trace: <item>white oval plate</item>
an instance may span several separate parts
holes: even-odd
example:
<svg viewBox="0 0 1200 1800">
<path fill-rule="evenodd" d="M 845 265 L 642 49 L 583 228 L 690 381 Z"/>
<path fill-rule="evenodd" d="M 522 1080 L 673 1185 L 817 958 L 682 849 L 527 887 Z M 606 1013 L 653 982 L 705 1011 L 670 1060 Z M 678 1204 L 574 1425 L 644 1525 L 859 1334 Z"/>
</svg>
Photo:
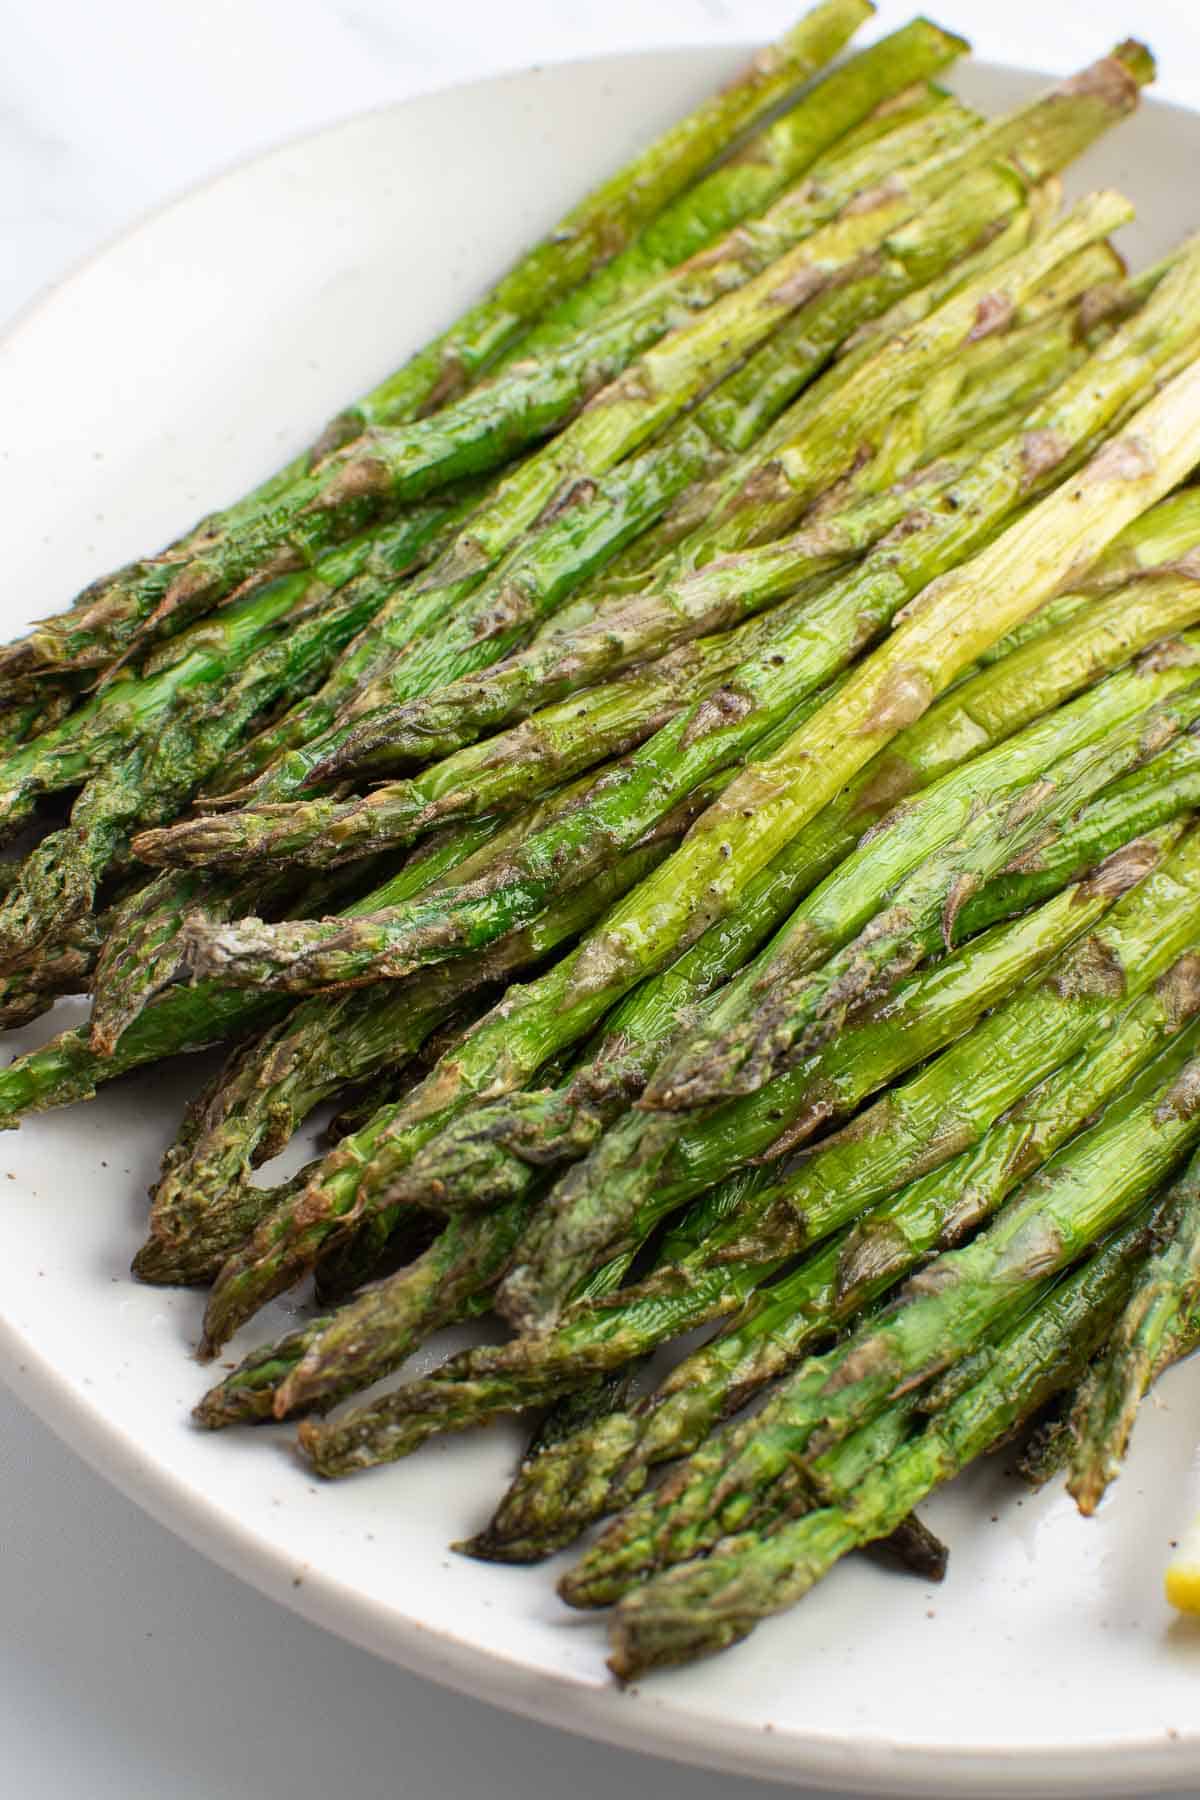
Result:
<svg viewBox="0 0 1200 1800">
<path fill-rule="evenodd" d="M 398 1468 L 320 1490 L 290 1453 L 288 1432 L 207 1435 L 189 1428 L 187 1411 L 211 1378 L 188 1357 L 201 1314 L 198 1296 L 134 1286 L 126 1272 L 144 1220 L 144 1192 L 202 1069 L 194 1062 L 127 1078 L 90 1105 L 34 1121 L 0 1148 L 4 1225 L 0 1278 L 0 1370 L 69 1443 L 165 1524 L 276 1599 L 386 1657 L 493 1702 L 603 1739 L 725 1769 L 924 1795 L 971 1791 L 1082 1793 L 1200 1781 L 1200 1632 L 1170 1616 L 1160 1596 L 1169 1539 L 1199 1502 L 1200 1367 L 1175 1372 L 1141 1422 L 1129 1470 L 1098 1522 L 1083 1524 L 1058 1489 L 1031 1500 L 998 1466 L 976 1472 L 928 1509 L 954 1548 L 949 1580 L 939 1591 L 856 1560 L 842 1567 L 802 1606 L 729 1655 L 621 1694 L 605 1676 L 602 1622 L 567 1613 L 553 1597 L 553 1573 L 488 1567 L 450 1555 L 447 1542 L 480 1526 L 506 1482 L 521 1435 L 514 1427 L 433 1445 Z M 732 51 L 686 50 L 548 68 L 422 98 L 294 144 L 223 177 L 142 224 L 42 299 L 0 347 L 0 428 L 7 516 L 3 635 L 62 603 L 97 571 L 158 543 L 283 460 L 345 399 L 398 363 L 578 194 L 735 65 Z M 1189 171 L 1200 165 L 1200 116 L 1153 104 L 1089 160 L 1073 185 L 1123 184 L 1142 207 L 1127 244 L 1137 261 L 1158 253 L 1196 223 Z M 965 96 L 995 110 L 1036 87 L 1033 76 L 975 66 L 960 78 Z M 280 1306 L 246 1338 L 257 1342 L 288 1317 Z M 55 1010 L 56 1028 L 80 1013 L 75 1001 Z"/>
</svg>

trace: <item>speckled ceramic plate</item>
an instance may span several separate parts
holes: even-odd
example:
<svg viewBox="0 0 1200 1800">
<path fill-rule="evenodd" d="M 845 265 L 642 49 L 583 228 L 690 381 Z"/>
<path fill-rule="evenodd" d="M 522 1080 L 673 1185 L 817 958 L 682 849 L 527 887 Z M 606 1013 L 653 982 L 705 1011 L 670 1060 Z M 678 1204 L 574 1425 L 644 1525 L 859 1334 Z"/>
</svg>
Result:
<svg viewBox="0 0 1200 1800">
<path fill-rule="evenodd" d="M 275 1598 L 377 1653 L 499 1704 L 596 1737 L 726 1769 L 924 1795 L 964 1791 L 1083 1793 L 1200 1784 L 1200 1633 L 1171 1618 L 1160 1596 L 1169 1537 L 1199 1501 L 1200 1366 L 1174 1373 L 1140 1423 L 1129 1471 L 1097 1522 L 1084 1525 L 1058 1490 L 1030 1500 L 997 1466 L 976 1473 L 939 1498 L 928 1516 L 954 1547 L 949 1580 L 936 1592 L 855 1559 L 736 1653 L 623 1694 L 606 1679 L 601 1623 L 569 1614 L 554 1600 L 553 1573 L 488 1567 L 449 1555 L 447 1541 L 481 1525 L 511 1468 L 518 1435 L 499 1430 L 440 1445 L 389 1471 L 317 1491 L 283 1435 L 207 1436 L 189 1428 L 188 1411 L 208 1379 L 188 1355 L 200 1317 L 197 1297 L 136 1287 L 125 1273 L 144 1218 L 144 1193 L 199 1071 L 195 1063 L 125 1079 L 92 1105 L 36 1121 L 0 1145 L 4 1229 L 0 1276 L 0 1372 L 66 1439 L 161 1521 Z M 63 602 L 93 573 L 160 542 L 276 465 L 328 415 L 459 310 L 479 284 L 590 183 L 737 63 L 735 53 L 690 49 L 557 67 L 453 90 L 362 118 L 237 169 L 139 226 L 43 299 L 0 346 L 0 411 L 7 579 L 0 605 L 4 635 Z M 1150 104 L 1074 177 L 1126 186 L 1142 209 L 1127 246 L 1137 259 L 1159 252 L 1199 221 L 1200 116 Z M 992 110 L 1027 94 L 1034 77 L 978 65 L 961 76 L 963 93 Z"/>
</svg>

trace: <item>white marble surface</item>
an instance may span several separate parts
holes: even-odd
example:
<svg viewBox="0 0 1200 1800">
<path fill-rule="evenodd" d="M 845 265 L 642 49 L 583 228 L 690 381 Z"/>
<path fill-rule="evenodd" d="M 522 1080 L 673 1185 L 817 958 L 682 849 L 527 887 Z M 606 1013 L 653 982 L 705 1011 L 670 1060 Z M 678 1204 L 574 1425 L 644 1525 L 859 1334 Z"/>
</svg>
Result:
<svg viewBox="0 0 1200 1800">
<path fill-rule="evenodd" d="M 512 1719 L 396 1671 L 302 1623 L 199 1559 L 103 1484 L 8 1395 L 0 1392 L 0 1741 L 4 1746 L 1 1791 L 41 1800 L 151 1800 L 313 1800 L 334 1790 L 356 1800 L 391 1794 L 403 1800 L 540 1800 L 567 1794 L 586 1800 L 652 1785 L 659 1800 L 748 1800 L 782 1790 L 660 1766 Z M 0 321 L 149 207 L 266 146 L 408 94 L 505 68 L 644 45 L 767 38 L 799 9 L 789 0 L 440 0 L 436 7 L 399 0 L 42 0 L 3 0 L 0 99 Z M 1200 107 L 1200 19 L 1195 0 L 983 0 L 950 0 L 932 9 L 991 58 L 1064 71 L 1125 30 L 1137 30 L 1161 53 L 1164 96 Z M 913 0 L 881 0 L 880 28 L 910 15 Z"/>
</svg>

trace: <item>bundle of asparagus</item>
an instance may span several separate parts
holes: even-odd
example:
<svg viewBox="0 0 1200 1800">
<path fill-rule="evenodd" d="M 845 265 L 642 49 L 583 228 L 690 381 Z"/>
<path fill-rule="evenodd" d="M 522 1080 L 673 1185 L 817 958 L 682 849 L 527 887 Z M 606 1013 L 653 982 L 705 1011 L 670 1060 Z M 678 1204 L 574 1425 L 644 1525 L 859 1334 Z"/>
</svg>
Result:
<svg viewBox="0 0 1200 1800">
<path fill-rule="evenodd" d="M 821 73 L 870 13 L 869 0 L 823 0 L 754 65 L 581 203 L 454 325 L 332 422 L 298 460 L 161 551 L 108 576 L 0 654 L 0 814 L 25 851 L 4 865 L 0 929 L 3 1022 L 23 1024 L 85 985 L 92 1017 L 0 1071 L 0 1123 L 89 1096 L 112 1077 L 204 1044 L 231 1047 L 165 1156 L 134 1272 L 146 1282 L 211 1284 L 200 1354 L 211 1357 L 272 1298 L 314 1274 L 319 1306 L 282 1340 L 250 1347 L 196 1409 L 201 1426 L 299 1418 L 299 1450 L 327 1478 L 404 1458 L 428 1437 L 515 1412 L 544 1413 L 513 1485 L 467 1553 L 533 1562 L 610 1520 L 560 1587 L 573 1606 L 612 1605 L 612 1668 L 623 1678 L 727 1646 L 800 1596 L 846 1551 L 873 1543 L 939 1577 L 946 1558 L 912 1509 L 966 1463 L 1028 1424 L 1037 1474 L 1063 1467 L 1086 1514 L 1118 1473 L 1143 1394 L 1200 1334 L 1200 484 L 1200 242 L 1132 276 L 1108 240 L 1132 208 L 1104 191 L 1059 214 L 1058 172 L 1135 108 L 1153 59 L 1131 41 L 1007 117 L 984 122 L 935 84 L 964 41 L 921 19 Z M 513 1334 L 327 1414 L 391 1374 L 437 1329 L 494 1310 Z M 326 1102 L 340 1108 L 333 1147 L 277 1187 L 258 1173 Z M 706 1325 L 714 1329 L 654 1387 L 642 1374 L 647 1355 Z"/>
</svg>

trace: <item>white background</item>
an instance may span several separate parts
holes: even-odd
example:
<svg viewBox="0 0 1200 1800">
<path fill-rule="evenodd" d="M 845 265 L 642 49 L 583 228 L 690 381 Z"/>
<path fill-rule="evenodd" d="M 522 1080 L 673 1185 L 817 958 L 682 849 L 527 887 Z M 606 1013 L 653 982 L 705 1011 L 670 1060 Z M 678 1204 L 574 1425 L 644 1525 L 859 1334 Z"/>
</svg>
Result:
<svg viewBox="0 0 1200 1800">
<path fill-rule="evenodd" d="M 386 1666 L 287 1614 L 188 1551 L 99 1480 L 7 1394 L 0 1391 L 0 1793 L 35 1799 L 312 1800 L 335 1792 L 347 1800 L 517 1800 L 593 1800 L 651 1788 L 658 1800 L 764 1800 L 782 1789 L 650 1763 L 507 1717 Z M 141 212 L 260 148 L 406 95 L 501 69 L 646 45 L 769 38 L 799 10 L 799 0 L 436 0 L 4 0 L 0 3 L 0 321 Z M 1126 30 L 1148 38 L 1162 59 L 1161 93 L 1200 108 L 1200 11 L 1188 0 L 946 0 L 933 14 L 971 37 L 982 56 L 1060 71 L 1087 60 Z M 880 24 L 900 23 L 915 7 L 883 0 Z"/>
</svg>

